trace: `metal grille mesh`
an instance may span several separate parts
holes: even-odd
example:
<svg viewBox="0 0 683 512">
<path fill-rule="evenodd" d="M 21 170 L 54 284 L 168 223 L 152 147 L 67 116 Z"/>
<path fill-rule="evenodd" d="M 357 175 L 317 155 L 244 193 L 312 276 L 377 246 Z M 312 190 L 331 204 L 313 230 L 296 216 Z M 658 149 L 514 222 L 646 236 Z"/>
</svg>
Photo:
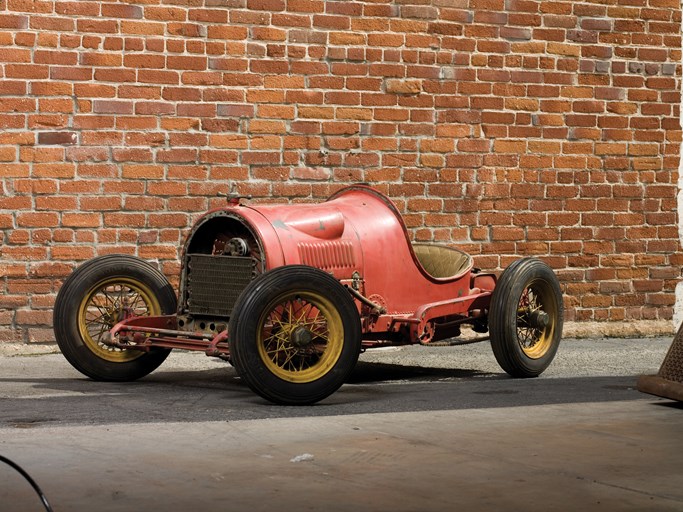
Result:
<svg viewBox="0 0 683 512">
<path fill-rule="evenodd" d="M 251 258 L 194 254 L 188 257 L 187 285 L 188 295 L 188 309 L 191 314 L 229 316 L 239 295 L 242 291 L 253 278 L 253 263 Z"/>
<path fill-rule="evenodd" d="M 677 333 L 659 371 L 659 377 L 664 378 L 662 379 L 683 383 L 683 325 Z"/>
</svg>

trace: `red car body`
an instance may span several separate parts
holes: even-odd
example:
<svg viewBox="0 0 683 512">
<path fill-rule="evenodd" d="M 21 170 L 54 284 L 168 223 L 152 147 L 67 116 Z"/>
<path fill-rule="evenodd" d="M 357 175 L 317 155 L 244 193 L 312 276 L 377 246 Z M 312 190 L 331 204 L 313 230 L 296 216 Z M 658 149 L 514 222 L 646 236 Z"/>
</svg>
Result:
<svg viewBox="0 0 683 512">
<path fill-rule="evenodd" d="M 435 339 L 437 319 L 445 321 L 454 316 L 472 320 L 485 316 L 495 284 L 495 275 L 474 269 L 471 256 L 457 249 L 429 244 L 412 244 L 400 213 L 391 200 L 369 186 L 357 185 L 340 190 L 322 204 L 242 205 L 236 197 L 227 206 L 208 212 L 196 222 L 184 246 L 178 315 L 165 319 L 143 318 L 124 321 L 113 330 L 114 337 L 119 336 L 135 325 L 137 332 L 154 332 L 155 328 L 179 330 L 172 338 L 158 337 L 154 344 L 178 348 L 197 349 L 195 337 L 212 338 L 209 351 L 214 355 L 228 352 L 226 337 L 227 321 L 234 301 L 251 278 L 243 275 L 239 282 L 242 286 L 232 285 L 228 299 L 221 284 L 195 275 L 207 269 L 193 269 L 193 260 L 211 250 L 204 260 L 224 261 L 215 268 L 224 275 L 235 272 L 233 263 L 242 256 L 223 255 L 225 244 L 241 235 L 252 255 L 257 254 L 252 275 L 288 265 L 306 265 L 328 272 L 349 289 L 356 298 L 366 347 L 398 341 L 405 343 L 426 343 L 454 333 L 453 329 L 442 328 Z M 204 307 L 212 295 L 223 303 L 207 312 Z M 235 231 L 237 224 L 247 228 L 249 233 Z M 203 299 L 198 298 L 194 287 L 200 287 Z M 382 340 L 380 334 L 386 334 L 389 339 Z M 191 338 L 184 339 L 183 333 L 190 334 Z"/>
</svg>

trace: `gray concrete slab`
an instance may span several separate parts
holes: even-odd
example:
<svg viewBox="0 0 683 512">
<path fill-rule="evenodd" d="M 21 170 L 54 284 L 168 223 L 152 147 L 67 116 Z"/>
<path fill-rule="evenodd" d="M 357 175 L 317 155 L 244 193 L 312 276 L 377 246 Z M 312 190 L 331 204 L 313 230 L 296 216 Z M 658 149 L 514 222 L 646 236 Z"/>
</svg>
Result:
<svg viewBox="0 0 683 512">
<path fill-rule="evenodd" d="M 457 347 L 416 347 L 365 353 L 349 384 L 317 406 L 300 408 L 271 406 L 251 393 L 225 363 L 196 354 L 175 353 L 157 372 L 138 382 L 122 384 L 96 383 L 82 378 L 57 354 L 0 358 L 0 453 L 19 463 L 39 482 L 56 511 L 203 510 L 320 510 L 339 511 L 523 510 L 535 511 L 568 510 L 683 511 L 683 407 L 678 403 L 644 395 L 634 390 L 636 375 L 656 372 L 671 339 L 565 341 L 550 370 L 539 379 L 515 380 L 502 375 L 486 344 Z M 8 467 L 0 466 L 0 512 L 40 510 L 39 502 L 25 482 Z"/>
</svg>

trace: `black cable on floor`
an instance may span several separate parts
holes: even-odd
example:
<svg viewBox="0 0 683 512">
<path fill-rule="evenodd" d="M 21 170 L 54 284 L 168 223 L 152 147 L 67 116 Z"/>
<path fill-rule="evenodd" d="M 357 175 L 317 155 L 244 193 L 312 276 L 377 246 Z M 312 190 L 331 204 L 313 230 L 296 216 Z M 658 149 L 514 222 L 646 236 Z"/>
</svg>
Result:
<svg viewBox="0 0 683 512">
<path fill-rule="evenodd" d="M 0 461 L 5 463 L 17 471 L 26 479 L 36 492 L 40 498 L 44 507 L 47 512 L 53 512 L 53 511 L 47 499 L 40 488 L 34 480 L 30 476 L 26 471 L 17 464 L 11 460 L 1 455 L 0 456 Z"/>
</svg>

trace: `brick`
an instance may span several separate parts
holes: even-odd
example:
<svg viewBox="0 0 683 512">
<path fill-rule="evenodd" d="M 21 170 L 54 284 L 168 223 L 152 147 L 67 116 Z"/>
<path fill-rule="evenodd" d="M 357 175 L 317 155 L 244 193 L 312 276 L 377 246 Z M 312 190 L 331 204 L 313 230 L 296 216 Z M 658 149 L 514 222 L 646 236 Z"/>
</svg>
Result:
<svg viewBox="0 0 683 512">
<path fill-rule="evenodd" d="M 120 31 L 122 34 L 143 35 L 163 35 L 165 27 L 162 23 L 147 21 L 120 21 Z"/>
<path fill-rule="evenodd" d="M 39 132 L 37 135 L 37 140 L 38 144 L 53 145 L 57 144 L 62 145 L 67 145 L 76 144 L 78 140 L 78 135 L 74 132 Z"/>
<path fill-rule="evenodd" d="M 17 225 L 21 227 L 55 227 L 58 225 L 59 219 L 58 215 L 53 212 L 29 213 L 17 213 Z"/>
<path fill-rule="evenodd" d="M 207 69 L 208 61 L 206 57 L 184 56 L 169 56 L 167 59 L 166 65 L 169 69 L 190 70 L 202 70 Z"/>
<path fill-rule="evenodd" d="M 101 15 L 106 17 L 140 19 L 143 17 L 143 7 L 135 5 L 107 4 L 105 2 L 101 7 Z"/>
<path fill-rule="evenodd" d="M 418 94 L 422 93 L 422 82 L 419 80 L 404 80 L 390 79 L 386 81 L 386 93 L 411 95 Z"/>
<path fill-rule="evenodd" d="M 101 223 L 100 214 L 80 213 L 62 213 L 62 226 L 67 227 L 88 227 L 92 228 L 96 227 L 100 227 Z"/>
<path fill-rule="evenodd" d="M 4 14 L 0 14 L 0 28 L 7 29 L 27 29 L 29 26 L 29 16 L 24 15 Z"/>
</svg>

